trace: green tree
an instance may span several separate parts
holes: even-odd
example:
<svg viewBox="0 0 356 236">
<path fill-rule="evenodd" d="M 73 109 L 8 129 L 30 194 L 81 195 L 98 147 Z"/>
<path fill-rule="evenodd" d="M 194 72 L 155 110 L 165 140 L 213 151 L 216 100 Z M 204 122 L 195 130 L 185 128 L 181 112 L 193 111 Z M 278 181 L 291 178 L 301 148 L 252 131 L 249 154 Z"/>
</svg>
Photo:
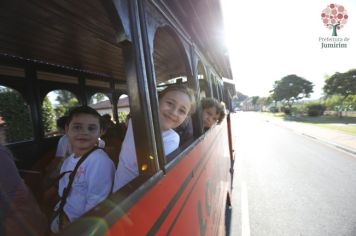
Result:
<svg viewBox="0 0 356 236">
<path fill-rule="evenodd" d="M 118 112 L 118 122 L 121 123 L 125 123 L 127 118 L 127 115 L 130 113 L 126 112 Z"/>
<path fill-rule="evenodd" d="M 44 129 L 45 134 L 53 132 L 56 130 L 56 116 L 54 110 L 50 101 L 48 97 L 46 96 L 42 104 L 42 118 Z"/>
<path fill-rule="evenodd" d="M 334 109 L 338 111 L 341 118 L 342 114 L 342 111 L 352 110 L 356 106 L 353 99 L 356 94 L 356 69 L 352 69 L 347 72 L 343 73 L 336 72 L 335 74 L 329 77 L 326 77 L 325 84 L 323 90 L 326 96 L 331 100 L 330 97 L 334 99 L 331 101 L 337 101 L 335 105 L 334 104 Z"/>
<path fill-rule="evenodd" d="M 273 97 L 272 96 L 268 96 L 265 101 L 265 105 L 267 105 L 267 106 L 273 103 L 274 101 Z"/>
<path fill-rule="evenodd" d="M 263 110 L 265 105 L 266 105 L 267 99 L 266 97 L 265 97 L 259 97 L 257 103 L 259 106 L 260 111 L 265 111 Z"/>
<path fill-rule="evenodd" d="M 253 96 L 252 99 L 252 103 L 254 106 L 258 104 L 257 103 L 259 98 L 259 96 Z"/>
<path fill-rule="evenodd" d="M 90 104 L 95 104 L 99 102 L 103 101 L 107 99 L 107 96 L 105 94 L 101 93 L 97 93 L 93 95 L 90 99 L 89 105 Z"/>
<path fill-rule="evenodd" d="M 258 105 L 258 102 L 259 96 L 255 96 L 251 97 L 252 99 L 252 101 L 251 102 L 254 107 L 254 110 L 257 111 L 259 109 L 257 105 Z"/>
<path fill-rule="evenodd" d="M 275 81 L 275 82 L 273 86 L 273 90 L 271 90 L 271 97 L 272 97 L 274 101 L 281 101 L 287 104 L 290 110 L 292 105 L 295 101 L 296 101 L 305 97 L 309 97 L 310 95 L 313 91 L 313 83 L 305 79 L 294 74 L 283 77 L 281 80 Z"/>
<path fill-rule="evenodd" d="M 54 109 L 55 111 L 56 117 L 60 117 L 64 115 L 73 107 L 77 106 L 79 103 L 77 99 L 71 92 L 64 90 L 56 90 L 55 92 L 57 95 L 56 100 L 58 104 Z"/>
<path fill-rule="evenodd" d="M 54 91 L 56 95 L 57 95 L 56 100 L 59 104 L 63 104 L 67 103 L 73 98 L 73 94 L 69 91 L 65 90 L 58 90 Z"/>
<path fill-rule="evenodd" d="M 328 96 L 324 98 L 324 103 L 326 106 L 328 111 L 329 110 L 335 110 L 335 107 L 340 105 L 341 103 L 342 105 L 342 97 L 338 95 L 331 95 L 333 96 Z"/>
<path fill-rule="evenodd" d="M 7 124 L 6 137 L 8 143 L 29 140 L 33 138 L 33 127 L 30 116 L 30 111 L 29 107 L 22 97 L 18 92 L 11 89 L 5 88 L 0 88 L 0 117 L 1 115 Z"/>
<path fill-rule="evenodd" d="M 338 95 L 342 96 L 344 101 L 348 96 L 355 95 L 356 95 L 356 68 L 345 73 L 340 73 L 336 72 L 335 74 L 331 76 L 326 78 L 324 88 L 323 86 L 324 93 L 328 96 L 334 95 Z"/>
</svg>

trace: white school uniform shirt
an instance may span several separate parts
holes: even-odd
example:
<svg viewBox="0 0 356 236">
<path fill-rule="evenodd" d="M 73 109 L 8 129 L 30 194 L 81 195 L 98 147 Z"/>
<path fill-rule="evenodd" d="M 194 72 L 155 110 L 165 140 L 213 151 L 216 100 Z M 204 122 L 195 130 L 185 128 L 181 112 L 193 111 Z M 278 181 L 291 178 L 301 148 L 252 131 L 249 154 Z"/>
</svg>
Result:
<svg viewBox="0 0 356 236">
<path fill-rule="evenodd" d="M 97 149 L 90 154 L 81 164 L 78 169 L 73 182 L 72 187 L 67 199 L 64 210 L 71 222 L 85 213 L 107 198 L 111 192 L 115 173 L 115 167 L 113 162 L 103 150 Z M 80 158 L 76 158 L 74 154 L 71 154 L 64 162 L 61 169 L 61 173 L 68 171 L 72 171 L 75 167 Z M 63 190 L 68 185 L 70 172 L 60 179 L 58 192 L 59 196 L 62 196 Z M 60 206 L 57 203 L 56 209 Z"/>
<path fill-rule="evenodd" d="M 72 152 L 71 146 L 69 142 L 68 137 L 67 135 L 63 135 L 59 140 L 57 145 L 57 149 L 56 152 L 55 157 L 61 158 L 65 158 L 69 156 Z"/>
<path fill-rule="evenodd" d="M 114 193 L 133 179 L 138 176 L 138 168 L 136 151 L 131 120 L 129 120 L 127 131 L 123 142 L 119 156 L 119 162 L 117 170 L 116 170 L 113 191 Z M 173 130 L 169 128 L 169 130 L 162 132 L 162 136 L 164 148 L 164 152 L 165 156 L 166 156 L 178 148 L 180 139 L 179 135 Z"/>
</svg>

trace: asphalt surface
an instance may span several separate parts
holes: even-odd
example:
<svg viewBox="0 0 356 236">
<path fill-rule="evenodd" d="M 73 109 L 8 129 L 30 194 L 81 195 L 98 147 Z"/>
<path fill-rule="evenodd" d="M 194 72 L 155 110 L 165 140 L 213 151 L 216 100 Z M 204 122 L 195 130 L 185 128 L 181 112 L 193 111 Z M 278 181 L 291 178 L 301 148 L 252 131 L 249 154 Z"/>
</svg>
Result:
<svg viewBox="0 0 356 236">
<path fill-rule="evenodd" d="M 231 235 L 255 236 L 274 235 L 310 235 L 314 236 L 335 235 L 356 235 L 356 170 L 356 158 L 353 146 L 346 137 L 352 140 L 354 136 L 349 136 L 318 128 L 314 129 L 309 126 L 288 122 L 254 113 L 246 113 L 237 114 L 237 144 L 232 202 L 232 222 Z"/>
<path fill-rule="evenodd" d="M 356 155 L 356 135 L 349 134 L 326 128 L 318 127 L 314 125 L 308 124 L 304 124 L 299 122 L 291 121 L 286 121 L 276 118 L 268 116 L 264 116 L 265 120 L 292 130 L 298 133 L 318 140 L 330 145 L 332 145 L 340 149 L 353 154 Z"/>
</svg>

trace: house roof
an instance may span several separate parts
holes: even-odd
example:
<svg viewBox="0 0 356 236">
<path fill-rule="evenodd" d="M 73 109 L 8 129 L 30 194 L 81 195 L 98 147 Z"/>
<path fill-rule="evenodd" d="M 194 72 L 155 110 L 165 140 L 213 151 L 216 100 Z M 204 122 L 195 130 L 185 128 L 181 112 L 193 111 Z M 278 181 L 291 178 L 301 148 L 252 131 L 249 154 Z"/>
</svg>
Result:
<svg viewBox="0 0 356 236">
<path fill-rule="evenodd" d="M 111 109 L 112 105 L 110 100 L 104 100 L 106 101 L 101 101 L 95 104 L 88 105 L 91 107 L 97 110 L 110 109 Z M 125 98 L 120 98 L 118 104 L 118 108 L 130 107 L 129 106 L 129 101 L 128 97 L 123 97 Z"/>
</svg>

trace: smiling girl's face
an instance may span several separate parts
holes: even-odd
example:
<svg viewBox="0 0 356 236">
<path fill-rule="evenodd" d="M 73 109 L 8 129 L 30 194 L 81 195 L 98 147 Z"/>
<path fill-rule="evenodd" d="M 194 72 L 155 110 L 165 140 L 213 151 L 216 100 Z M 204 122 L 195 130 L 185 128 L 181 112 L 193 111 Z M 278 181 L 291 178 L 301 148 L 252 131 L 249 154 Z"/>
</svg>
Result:
<svg viewBox="0 0 356 236">
<path fill-rule="evenodd" d="M 169 91 L 162 96 L 159 101 L 159 111 L 160 125 L 161 131 L 165 131 L 169 129 L 173 129 L 177 127 L 182 124 L 187 117 L 190 112 L 191 107 L 191 103 L 190 99 L 188 95 L 182 92 L 177 90 L 172 90 L 174 91 Z"/>
</svg>

